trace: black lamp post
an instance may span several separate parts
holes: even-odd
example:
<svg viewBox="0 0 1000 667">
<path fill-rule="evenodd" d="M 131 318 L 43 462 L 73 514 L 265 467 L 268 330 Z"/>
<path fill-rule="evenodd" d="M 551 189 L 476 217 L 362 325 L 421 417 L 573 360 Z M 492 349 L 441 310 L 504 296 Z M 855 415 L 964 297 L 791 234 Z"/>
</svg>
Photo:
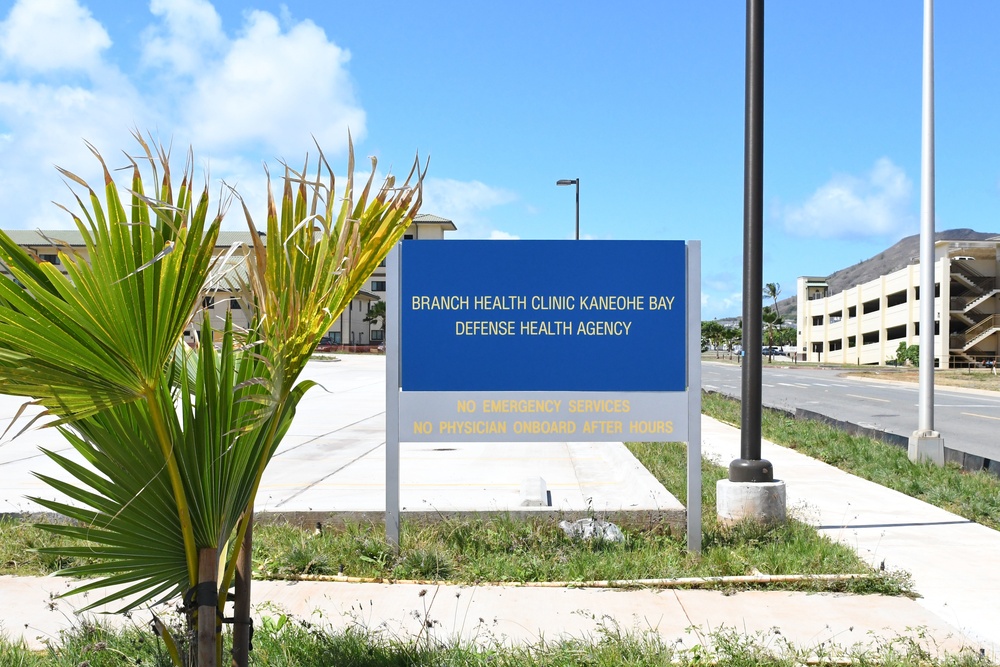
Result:
<svg viewBox="0 0 1000 667">
<path fill-rule="evenodd" d="M 764 34 L 764 0 L 747 0 L 745 132 L 744 193 L 743 358 L 741 398 L 743 408 L 741 415 L 741 458 L 730 462 L 728 481 L 757 483 L 774 481 L 771 463 L 761 458 L 762 316 L 763 174 Z"/>
<path fill-rule="evenodd" d="M 579 215 L 580 209 L 579 192 L 580 179 L 561 179 L 556 182 L 557 186 L 561 186 L 576 185 L 576 218 L 575 237 L 578 241 L 580 237 Z"/>
</svg>

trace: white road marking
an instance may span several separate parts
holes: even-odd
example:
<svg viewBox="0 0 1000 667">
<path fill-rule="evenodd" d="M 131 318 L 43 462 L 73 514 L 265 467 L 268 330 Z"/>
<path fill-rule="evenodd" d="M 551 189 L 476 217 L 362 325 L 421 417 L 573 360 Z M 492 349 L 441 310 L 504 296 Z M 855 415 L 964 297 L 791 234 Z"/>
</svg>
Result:
<svg viewBox="0 0 1000 667">
<path fill-rule="evenodd" d="M 986 419 L 996 420 L 1000 421 L 1000 417 L 991 416 L 974 413 L 968 413 L 964 412 L 960 414 L 964 415 L 978 417 Z"/>
<path fill-rule="evenodd" d="M 885 403 L 892 402 L 888 399 L 885 399 L 859 395 L 851 394 L 847 394 L 847 396 L 868 400 L 876 401 L 881 402 L 887 402 Z"/>
</svg>

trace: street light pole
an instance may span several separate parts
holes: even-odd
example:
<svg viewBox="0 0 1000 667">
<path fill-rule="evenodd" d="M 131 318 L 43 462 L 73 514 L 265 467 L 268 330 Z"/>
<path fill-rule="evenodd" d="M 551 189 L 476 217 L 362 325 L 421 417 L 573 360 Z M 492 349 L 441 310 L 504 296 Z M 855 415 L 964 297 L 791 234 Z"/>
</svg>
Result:
<svg viewBox="0 0 1000 667">
<path fill-rule="evenodd" d="M 944 466 L 944 448 L 942 435 L 934 429 L 935 293 L 935 177 L 933 13 L 933 0 L 924 0 L 923 60 L 922 77 L 921 188 L 920 280 L 919 378 L 918 411 L 918 429 L 911 434 L 908 443 L 908 457 L 915 461 L 927 459 L 940 466 Z M 941 336 L 947 336 L 946 317 L 942 321 Z"/>
<path fill-rule="evenodd" d="M 580 226 L 579 222 L 580 204 L 580 178 L 574 179 L 561 179 L 556 182 L 557 186 L 561 186 L 576 185 L 576 216 L 575 239 L 579 241 L 580 235 Z"/>
<path fill-rule="evenodd" d="M 761 362 L 762 294 L 763 150 L 764 0 L 747 0 L 745 131 L 744 196 L 743 368 L 742 373 L 741 457 L 730 463 L 728 478 L 717 481 L 716 502 L 719 523 L 729 525 L 748 519 L 765 524 L 783 523 L 786 517 L 786 494 L 784 481 L 775 480 L 770 462 L 761 458 Z"/>
<path fill-rule="evenodd" d="M 762 311 L 763 179 L 764 32 L 764 0 L 747 0 L 745 129 L 744 199 L 743 360 L 742 379 L 741 458 L 729 463 L 729 481 L 751 483 L 772 482 L 774 478 L 770 462 L 761 458 L 761 422 L 762 362 L 761 347 Z"/>
</svg>

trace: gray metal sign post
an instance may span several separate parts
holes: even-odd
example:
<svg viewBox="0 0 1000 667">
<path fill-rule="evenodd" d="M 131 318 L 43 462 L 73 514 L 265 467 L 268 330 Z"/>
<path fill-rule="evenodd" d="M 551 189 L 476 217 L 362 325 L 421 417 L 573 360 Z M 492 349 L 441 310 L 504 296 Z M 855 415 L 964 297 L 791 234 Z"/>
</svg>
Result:
<svg viewBox="0 0 1000 667">
<path fill-rule="evenodd" d="M 701 308 L 701 293 L 700 286 L 701 262 L 700 241 L 689 241 L 687 245 L 687 361 L 688 411 L 687 444 L 687 539 L 689 552 L 700 553 L 702 545 L 701 525 L 702 521 L 701 428 Z"/>
<path fill-rule="evenodd" d="M 385 458 L 385 476 L 386 496 L 385 513 L 386 535 L 387 542 L 398 549 L 400 541 L 400 442 L 399 436 L 400 346 L 401 293 L 400 284 L 400 246 L 398 242 L 388 255 L 386 261 L 386 311 L 385 315 L 386 367 Z"/>
</svg>

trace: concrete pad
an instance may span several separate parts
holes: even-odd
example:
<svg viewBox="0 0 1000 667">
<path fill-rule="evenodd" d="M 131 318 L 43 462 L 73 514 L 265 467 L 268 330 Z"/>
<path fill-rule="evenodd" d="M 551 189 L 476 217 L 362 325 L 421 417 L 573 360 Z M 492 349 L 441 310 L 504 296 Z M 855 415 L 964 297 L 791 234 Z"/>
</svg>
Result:
<svg viewBox="0 0 1000 667">
<path fill-rule="evenodd" d="M 594 512 L 623 521 L 666 521 L 682 533 L 685 528 L 685 509 L 620 443 L 529 442 L 513 443 L 400 443 L 400 504 L 405 517 L 451 516 L 485 512 L 509 512 L 515 515 L 574 517 Z M 300 405 L 292 427 L 264 475 L 256 511 L 307 523 L 348 518 L 382 520 L 385 510 L 385 411 L 384 356 L 345 355 L 336 363 L 310 362 L 306 374 L 324 388 L 310 391 Z M 521 483 L 528 477 L 543 477 L 551 496 L 552 506 L 522 506 Z"/>
<path fill-rule="evenodd" d="M 720 479 L 716 486 L 716 504 L 718 521 L 723 525 L 730 525 L 749 519 L 764 524 L 783 524 L 786 520 L 786 500 L 785 483 L 779 479 L 769 482 L 734 482 L 727 479 Z"/>
<path fill-rule="evenodd" d="M 945 461 L 945 450 L 944 441 L 939 432 L 933 431 L 914 431 L 908 439 L 908 456 L 911 461 L 918 461 L 927 460 L 938 466 L 943 466 Z"/>
</svg>

